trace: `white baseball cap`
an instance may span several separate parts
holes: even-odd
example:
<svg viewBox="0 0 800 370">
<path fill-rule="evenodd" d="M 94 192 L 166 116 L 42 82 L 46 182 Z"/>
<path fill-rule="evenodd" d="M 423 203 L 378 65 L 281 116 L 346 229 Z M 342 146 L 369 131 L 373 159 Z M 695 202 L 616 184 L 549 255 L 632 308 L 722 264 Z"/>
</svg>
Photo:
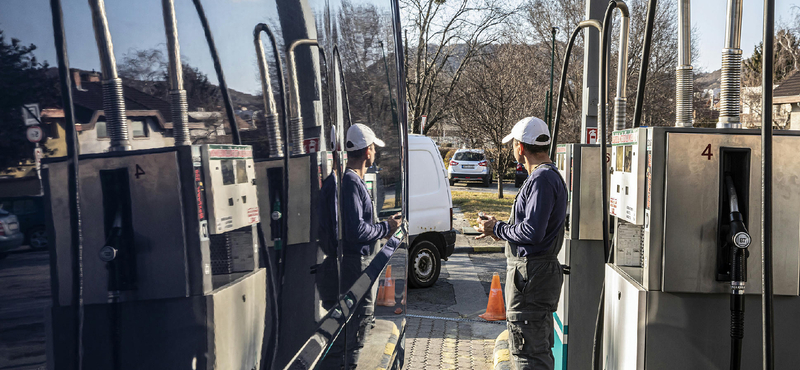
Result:
<svg viewBox="0 0 800 370">
<path fill-rule="evenodd" d="M 346 151 L 353 151 L 365 148 L 374 143 L 376 146 L 384 147 L 385 143 L 376 137 L 373 131 L 367 126 L 363 124 L 354 124 L 347 130 L 345 148 L 346 146 Z"/>
<path fill-rule="evenodd" d="M 551 142 L 549 130 L 545 122 L 539 118 L 533 117 L 526 117 L 516 123 L 512 129 L 510 134 L 503 138 L 502 143 L 506 143 L 514 139 L 527 144 L 536 145 L 547 145 Z M 537 138 L 542 135 L 548 136 L 546 141 L 537 141 Z"/>
</svg>

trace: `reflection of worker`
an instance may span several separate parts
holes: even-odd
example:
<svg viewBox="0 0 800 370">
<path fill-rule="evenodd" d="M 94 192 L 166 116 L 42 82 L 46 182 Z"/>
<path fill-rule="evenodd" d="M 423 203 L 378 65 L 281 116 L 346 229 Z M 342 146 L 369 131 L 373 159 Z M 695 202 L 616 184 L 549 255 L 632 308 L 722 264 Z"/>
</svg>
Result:
<svg viewBox="0 0 800 370">
<path fill-rule="evenodd" d="M 342 177 L 340 202 L 343 239 L 342 248 L 341 279 L 341 293 L 347 292 L 370 263 L 377 250 L 375 246 L 380 239 L 388 237 L 397 230 L 400 220 L 399 214 L 390 217 L 387 221 L 377 222 L 369 192 L 363 179 L 364 175 L 373 164 L 376 154 L 375 146 L 385 146 L 384 142 L 377 138 L 370 128 L 362 124 L 355 124 L 347 130 L 345 146 L 348 156 L 345 172 Z M 363 340 L 373 320 L 377 284 L 373 284 L 361 301 L 345 330 L 347 363 L 349 368 L 355 368 L 359 350 L 363 345 Z"/>
<path fill-rule="evenodd" d="M 505 251 L 507 259 L 506 301 L 510 348 L 518 370 L 554 369 L 554 358 L 551 351 L 554 343 L 553 317 L 559 298 L 563 280 L 563 270 L 557 258 L 563 240 L 566 209 L 566 187 L 557 169 L 548 156 L 550 137 L 547 126 L 540 118 L 528 117 L 518 122 L 510 134 L 503 139 L 504 144 L 514 139 L 513 152 L 516 160 L 524 165 L 530 175 L 517 194 L 509 222 L 497 221 L 493 216 L 484 216 L 478 220 L 478 230 L 483 234 L 476 238 L 490 237 L 507 241 Z"/>
<path fill-rule="evenodd" d="M 318 236 L 320 248 L 324 254 L 323 262 L 316 266 L 316 282 L 318 289 L 322 308 L 328 310 L 338 302 L 339 297 L 338 248 L 339 232 L 338 227 L 339 223 L 338 212 L 338 178 L 341 174 L 340 166 L 336 166 L 322 183 L 320 190 L 317 210 L 319 223 Z M 340 163 L 334 151 L 334 163 Z"/>
</svg>

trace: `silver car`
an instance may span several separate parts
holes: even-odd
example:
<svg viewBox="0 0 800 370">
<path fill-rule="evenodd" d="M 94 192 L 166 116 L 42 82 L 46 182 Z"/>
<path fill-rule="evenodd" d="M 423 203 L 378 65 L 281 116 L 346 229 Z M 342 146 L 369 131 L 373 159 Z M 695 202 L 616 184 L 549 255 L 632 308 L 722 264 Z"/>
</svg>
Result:
<svg viewBox="0 0 800 370">
<path fill-rule="evenodd" d="M 489 186 L 492 182 L 492 169 L 490 164 L 485 155 L 483 150 L 473 149 L 458 149 L 449 162 L 448 176 L 451 187 L 458 181 L 479 181 L 485 186 Z"/>
<path fill-rule="evenodd" d="M 24 235 L 20 230 L 18 221 L 16 216 L 0 208 L 0 259 L 7 257 L 9 250 L 13 250 L 23 244 L 24 239 Z"/>
</svg>

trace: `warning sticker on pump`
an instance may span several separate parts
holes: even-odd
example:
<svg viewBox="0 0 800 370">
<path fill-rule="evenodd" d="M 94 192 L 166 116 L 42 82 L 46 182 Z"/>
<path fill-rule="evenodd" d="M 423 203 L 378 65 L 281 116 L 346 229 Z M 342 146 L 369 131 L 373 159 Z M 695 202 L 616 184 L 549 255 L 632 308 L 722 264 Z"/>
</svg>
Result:
<svg viewBox="0 0 800 370">
<path fill-rule="evenodd" d="M 639 134 L 637 129 L 628 129 L 624 130 L 616 131 L 612 133 L 612 146 L 631 144 L 638 144 Z"/>
<path fill-rule="evenodd" d="M 247 215 L 250 223 L 252 224 L 260 222 L 260 218 L 259 209 L 258 207 L 252 207 L 247 210 Z"/>
<path fill-rule="evenodd" d="M 233 159 L 237 158 L 244 159 L 252 158 L 253 154 L 252 147 L 248 145 L 213 145 L 208 145 L 209 159 L 213 160 L 224 159 Z"/>
</svg>

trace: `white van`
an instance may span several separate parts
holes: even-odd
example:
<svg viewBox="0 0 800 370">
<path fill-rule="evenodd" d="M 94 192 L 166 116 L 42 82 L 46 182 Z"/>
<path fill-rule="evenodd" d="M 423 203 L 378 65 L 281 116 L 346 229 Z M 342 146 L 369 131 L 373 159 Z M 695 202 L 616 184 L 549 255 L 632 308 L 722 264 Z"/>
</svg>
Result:
<svg viewBox="0 0 800 370">
<path fill-rule="evenodd" d="M 442 259 L 446 260 L 454 251 L 456 235 L 453 225 L 453 213 L 451 193 L 447 175 L 441 155 L 434 141 L 428 137 L 420 135 L 408 135 L 409 150 L 409 213 L 408 217 L 409 227 L 409 261 L 410 265 L 408 281 L 411 287 L 423 288 L 432 286 L 439 277 Z"/>
</svg>

